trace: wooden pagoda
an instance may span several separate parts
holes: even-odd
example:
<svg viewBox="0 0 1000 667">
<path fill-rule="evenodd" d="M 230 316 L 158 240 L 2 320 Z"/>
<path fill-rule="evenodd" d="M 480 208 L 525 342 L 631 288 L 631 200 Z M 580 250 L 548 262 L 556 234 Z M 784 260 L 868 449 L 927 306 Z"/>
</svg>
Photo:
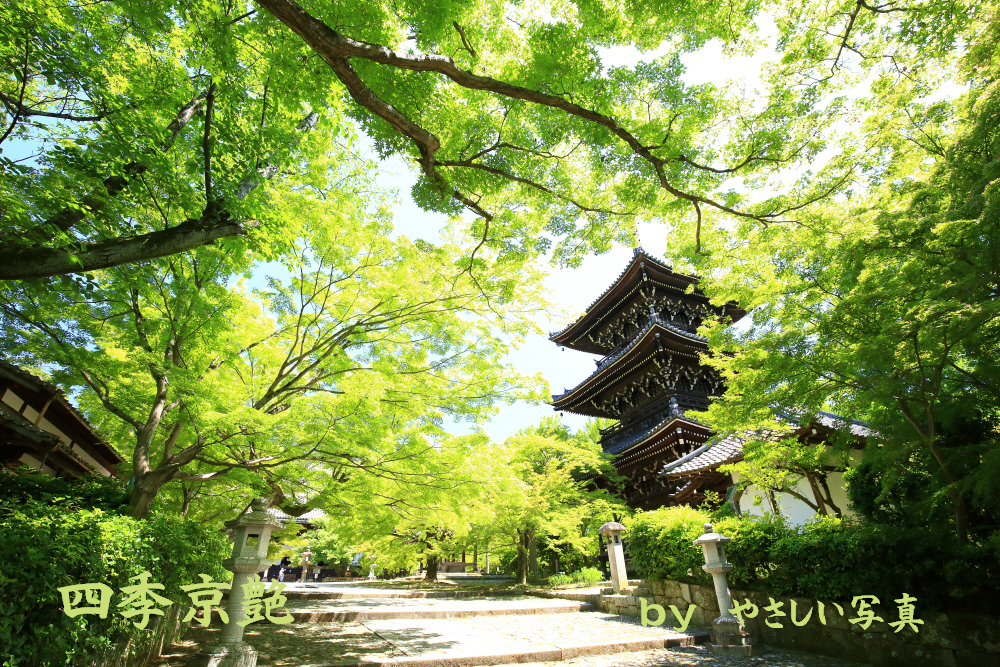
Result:
<svg viewBox="0 0 1000 667">
<path fill-rule="evenodd" d="M 628 480 L 625 499 L 632 507 L 646 509 L 679 504 L 700 504 L 708 490 L 724 493 L 731 483 L 729 475 L 718 472 L 719 462 L 699 462 L 712 431 L 696 421 L 685 417 L 685 410 L 704 410 L 711 398 L 725 391 L 717 371 L 701 363 L 699 355 L 709 352 L 704 338 L 695 333 L 705 317 L 727 318 L 734 323 L 746 313 L 733 304 L 714 306 L 696 287 L 698 278 L 674 272 L 669 266 L 638 248 L 624 271 L 578 320 L 549 338 L 558 345 L 598 355 L 595 371 L 576 387 L 554 396 L 551 404 L 560 411 L 619 420 L 618 424 L 602 431 L 601 445 L 606 453 L 616 455 L 615 466 Z M 672 464 L 684 461 L 683 474 L 664 474 Z"/>
</svg>

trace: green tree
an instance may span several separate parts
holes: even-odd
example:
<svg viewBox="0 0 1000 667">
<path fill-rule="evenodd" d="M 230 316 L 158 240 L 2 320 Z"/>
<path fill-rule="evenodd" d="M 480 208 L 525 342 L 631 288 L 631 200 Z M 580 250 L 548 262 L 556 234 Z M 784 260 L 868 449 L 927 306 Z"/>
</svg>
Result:
<svg viewBox="0 0 1000 667">
<path fill-rule="evenodd" d="M 784 232 L 717 229 L 711 243 L 712 255 L 695 262 L 711 293 L 721 299 L 733 298 L 752 311 L 752 326 L 742 331 L 711 322 L 707 332 L 717 355 L 708 360 L 725 372 L 729 393 L 709 410 L 708 417 L 718 429 L 737 430 L 770 424 L 775 412 L 807 415 L 825 409 L 869 422 L 893 457 L 879 457 L 905 466 L 917 446 L 934 463 L 941 492 L 950 500 L 956 536 L 965 542 L 971 525 L 965 490 L 996 488 L 988 473 L 996 469 L 997 443 L 992 431 L 1000 401 L 1000 368 L 996 363 L 1000 334 L 997 288 L 1000 283 L 1000 99 L 997 82 L 996 12 L 983 18 L 982 39 L 973 42 L 966 65 L 970 90 L 961 100 L 924 106 L 915 103 L 870 120 L 868 131 L 883 138 L 882 160 L 869 188 L 843 203 L 832 203 L 808 213 L 797 228 Z M 678 243 L 692 249 L 692 238 Z"/>
<path fill-rule="evenodd" d="M 356 475 L 337 488 L 337 493 L 317 500 L 330 518 L 321 534 L 332 537 L 341 543 L 359 545 L 358 551 L 375 554 L 379 567 L 411 568 L 418 559 L 425 560 L 427 581 L 436 581 L 439 562 L 467 539 L 474 525 L 483 522 L 483 478 L 491 475 L 496 461 L 489 462 L 479 453 L 486 439 L 480 435 L 440 438 L 408 471 L 408 475 Z"/>
<path fill-rule="evenodd" d="M 228 475 L 256 472 L 274 500 L 295 504 L 296 485 L 332 489 L 352 474 L 371 473 L 415 481 L 423 473 L 421 459 L 432 452 L 444 418 L 481 419 L 497 401 L 538 395 L 534 384 L 500 364 L 508 345 L 532 328 L 527 318 L 541 303 L 536 276 L 511 264 L 483 264 L 476 278 L 454 272 L 461 249 L 387 237 L 390 228 L 380 215 L 355 215 L 350 233 L 344 233 L 328 201 L 306 192 L 285 191 L 283 207 L 310 221 L 311 242 L 303 249 L 288 280 L 269 279 L 269 288 L 251 293 L 236 279 L 241 268 L 227 252 L 212 248 L 100 274 L 94 289 L 39 292 L 26 285 L 12 285 L 0 299 L 4 347 L 36 365 L 51 364 L 53 378 L 75 394 L 92 421 L 132 455 L 134 517 L 145 516 L 164 484 L 174 480 L 197 484 Z"/>
<path fill-rule="evenodd" d="M 432 4 L 327 3 L 263 0 L 248 9 L 226 2 L 45 3 L 32 0 L 0 13 L 0 99 L 3 124 L 0 141 L 44 142 L 38 169 L 3 158 L 0 230 L 5 258 L 0 278 L 26 278 L 78 272 L 164 256 L 247 233 L 253 250 L 267 253 L 294 237 L 295 220 L 273 205 L 266 182 L 281 173 L 297 179 L 328 154 L 312 134 L 350 138 L 346 112 L 374 141 L 381 155 L 397 154 L 416 164 L 422 176 L 412 195 L 427 210 L 472 212 L 476 244 L 468 249 L 464 269 L 472 271 L 483 248 L 529 256 L 559 241 L 555 255 L 566 263 L 633 239 L 638 221 L 693 221 L 698 250 L 704 216 L 732 215 L 756 229 L 796 221 L 803 206 L 826 200 L 850 185 L 863 156 L 852 142 L 825 169 L 801 176 L 785 194 L 757 202 L 731 188 L 734 176 L 753 189 L 797 165 L 809 165 L 830 143 L 830 125 L 849 113 L 841 92 L 865 75 L 876 83 L 859 108 L 877 111 L 891 97 L 910 99 L 932 90 L 956 45 L 968 43 L 980 2 L 867 3 L 860 0 L 789 2 L 677 0 L 610 6 L 580 2 L 542 5 L 534 15 L 524 7 L 486 0 Z M 729 52 L 752 53 L 762 48 L 752 21 L 766 9 L 776 18 L 780 60 L 765 72 L 761 94 L 731 86 L 685 85 L 680 57 L 718 39 Z M 647 51 L 668 44 L 669 55 L 630 67 L 605 67 L 599 49 L 629 45 Z"/>
<path fill-rule="evenodd" d="M 517 550 L 517 579 L 523 584 L 527 582 L 528 559 L 531 542 L 542 536 L 556 549 L 586 552 L 594 543 L 595 529 L 601 524 L 627 511 L 623 501 L 605 489 L 598 488 L 594 483 L 598 475 L 617 480 L 613 465 L 597 444 L 585 436 L 572 436 L 556 417 L 544 418 L 538 426 L 524 429 L 501 445 L 493 444 L 488 458 L 493 461 L 506 461 L 506 466 L 495 468 L 486 498 L 492 510 L 491 528 Z"/>
</svg>

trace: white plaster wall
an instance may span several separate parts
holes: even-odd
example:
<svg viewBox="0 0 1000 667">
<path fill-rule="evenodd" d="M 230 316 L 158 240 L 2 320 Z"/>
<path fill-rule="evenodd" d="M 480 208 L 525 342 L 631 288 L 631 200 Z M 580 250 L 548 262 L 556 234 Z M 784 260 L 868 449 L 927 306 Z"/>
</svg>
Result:
<svg viewBox="0 0 1000 667">
<path fill-rule="evenodd" d="M 23 463 L 36 470 L 37 470 L 50 477 L 55 475 L 55 470 L 44 464 L 37 458 L 28 454 L 24 454 L 18 459 Z"/>
<path fill-rule="evenodd" d="M 91 465 L 98 473 L 106 477 L 110 477 L 110 472 L 106 469 L 77 444 L 72 444 L 72 451 L 80 458 Z"/>
<path fill-rule="evenodd" d="M 16 411 L 19 411 L 24 402 L 22 399 L 9 389 L 7 389 L 1 400 Z"/>
<path fill-rule="evenodd" d="M 781 512 L 792 526 L 801 526 L 815 517 L 815 511 L 800 500 L 786 493 L 775 493 L 775 498 Z M 764 493 L 755 485 L 750 485 L 740 499 L 740 507 L 744 515 L 761 516 L 771 513 L 771 507 Z M 845 488 L 843 472 L 830 472 L 827 477 L 833 502 L 841 509 L 843 516 L 848 517 L 855 515 L 849 506 Z M 801 479 L 793 489 L 797 493 L 813 501 L 813 492 L 806 479 Z M 860 463 L 863 450 L 851 450 L 851 459 L 848 464 L 853 467 Z M 741 478 L 738 473 L 733 473 L 734 484 Z M 759 498 L 759 504 L 754 500 Z"/>
</svg>

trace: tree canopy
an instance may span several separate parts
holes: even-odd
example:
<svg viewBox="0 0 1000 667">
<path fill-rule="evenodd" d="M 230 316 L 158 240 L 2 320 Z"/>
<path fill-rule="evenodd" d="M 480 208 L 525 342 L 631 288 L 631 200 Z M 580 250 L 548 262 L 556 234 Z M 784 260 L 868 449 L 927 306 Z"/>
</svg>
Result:
<svg viewBox="0 0 1000 667">
<path fill-rule="evenodd" d="M 752 326 L 743 330 L 712 325 L 709 332 L 716 355 L 711 361 L 724 372 L 730 387 L 726 396 L 709 409 L 709 417 L 719 429 L 778 427 L 773 420 L 778 413 L 805 416 L 824 409 L 869 423 L 886 452 L 871 455 L 895 472 L 884 477 L 889 486 L 907 469 L 929 464 L 938 493 L 947 495 L 954 509 L 954 528 L 963 541 L 972 529 L 992 530 L 996 527 L 995 474 L 998 453 L 995 432 L 1000 383 L 996 361 L 1000 343 L 997 297 L 1000 220 L 1000 105 L 995 13 L 984 22 L 983 38 L 974 40 L 964 63 L 969 89 L 960 99 L 898 107 L 869 120 L 868 132 L 883 138 L 885 162 L 869 188 L 811 211 L 800 226 L 783 232 L 714 229 L 711 256 L 696 262 L 717 297 L 734 298 L 752 313 Z M 971 518 L 966 499 L 975 497 L 980 513 Z"/>
<path fill-rule="evenodd" d="M 323 161 L 349 160 L 354 127 L 365 130 L 382 156 L 400 155 L 422 173 L 412 195 L 422 207 L 452 214 L 470 212 L 476 242 L 465 249 L 469 271 L 484 248 L 512 256 L 531 256 L 552 246 L 563 263 L 632 239 L 641 221 L 675 222 L 694 228 L 698 252 L 703 219 L 727 215 L 758 229 L 799 223 L 804 210 L 847 189 L 867 165 L 867 142 L 839 144 L 830 128 L 859 111 L 918 97 L 942 81 L 939 66 L 969 37 L 980 2 L 749 2 L 659 2 L 614 6 L 577 2 L 524 6 L 488 0 L 436 4 L 330 3 L 264 0 L 247 9 L 230 3 L 119 2 L 92 4 L 28 2 L 3 15 L 0 146 L 18 140 L 41 151 L 34 167 L 2 157 L 0 240 L 6 258 L 0 278 L 33 278 L 85 271 L 177 253 L 223 239 L 246 236 L 255 252 L 274 253 L 296 234 L 296 222 L 273 204 L 269 182 L 276 177 L 301 180 Z M 732 54 L 764 50 L 756 22 L 769 17 L 775 21 L 777 60 L 766 67 L 760 91 L 684 82 L 681 57 L 717 40 Z M 835 154 L 821 169 L 794 177 L 791 186 L 758 202 L 748 193 L 815 161 L 823 150 Z M 627 46 L 668 54 L 629 66 L 605 66 L 602 49 Z M 848 104 L 842 92 L 865 77 L 873 84 L 860 106 Z"/>
<path fill-rule="evenodd" d="M 222 249 L 206 248 L 133 267 L 109 269 L 87 288 L 39 292 L 28 285 L 7 289 L 0 300 L 3 347 L 33 366 L 52 365 L 52 377 L 75 394 L 92 421 L 132 456 L 134 515 L 143 517 L 162 485 L 172 480 L 200 482 L 245 469 L 263 474 L 278 502 L 295 496 L 279 479 L 310 480 L 315 493 L 361 470 L 395 477 L 420 476 L 421 457 L 432 450 L 445 418 L 479 420 L 499 401 L 538 396 L 538 384 L 499 363 L 507 348 L 533 327 L 527 317 L 545 302 L 538 292 L 538 275 L 503 264 L 481 265 L 476 278 L 455 271 L 461 248 L 391 237 L 384 216 L 357 211 L 346 230 L 341 227 L 341 213 L 311 190 L 288 189 L 274 196 L 309 229 L 310 237 L 285 279 L 270 276 L 264 289 L 249 290 L 240 274 L 246 269 Z M 285 465 L 282 475 L 268 475 Z"/>
</svg>

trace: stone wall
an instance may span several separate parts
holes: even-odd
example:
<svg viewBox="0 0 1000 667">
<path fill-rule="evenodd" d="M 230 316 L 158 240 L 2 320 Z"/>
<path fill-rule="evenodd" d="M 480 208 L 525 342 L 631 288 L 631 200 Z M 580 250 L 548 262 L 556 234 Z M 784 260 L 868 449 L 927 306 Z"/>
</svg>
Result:
<svg viewBox="0 0 1000 667">
<path fill-rule="evenodd" d="M 768 645 L 810 651 L 870 663 L 876 667 L 891 667 L 904 664 L 908 667 L 995 667 L 1000 664 L 1000 619 L 973 614 L 955 613 L 921 612 L 919 599 L 915 601 L 914 617 L 924 621 L 918 633 L 905 626 L 898 633 L 888 624 L 899 620 L 898 605 L 893 602 L 873 606 L 873 611 L 885 621 L 875 621 L 865 630 L 847 620 L 859 616 L 848 600 L 838 602 L 844 610 L 843 617 L 830 602 L 825 604 L 825 625 L 820 623 L 816 601 L 795 598 L 799 621 L 813 608 L 813 615 L 803 626 L 795 626 L 790 619 L 791 598 L 774 596 L 776 602 L 784 603 L 779 609 L 790 615 L 770 620 L 782 624 L 781 628 L 771 628 L 763 621 L 771 615 L 763 608 L 771 604 L 770 596 L 758 592 L 734 590 L 730 591 L 735 601 L 750 600 L 760 610 L 754 619 L 746 619 L 747 627 L 756 640 Z M 719 613 L 714 588 L 668 581 L 642 584 L 622 591 L 623 595 L 601 595 L 599 604 L 605 612 L 637 617 L 640 609 L 640 598 L 665 607 L 668 624 L 676 626 L 676 621 L 667 606 L 673 604 L 684 615 L 689 604 L 696 604 L 689 627 L 707 626 Z"/>
</svg>

